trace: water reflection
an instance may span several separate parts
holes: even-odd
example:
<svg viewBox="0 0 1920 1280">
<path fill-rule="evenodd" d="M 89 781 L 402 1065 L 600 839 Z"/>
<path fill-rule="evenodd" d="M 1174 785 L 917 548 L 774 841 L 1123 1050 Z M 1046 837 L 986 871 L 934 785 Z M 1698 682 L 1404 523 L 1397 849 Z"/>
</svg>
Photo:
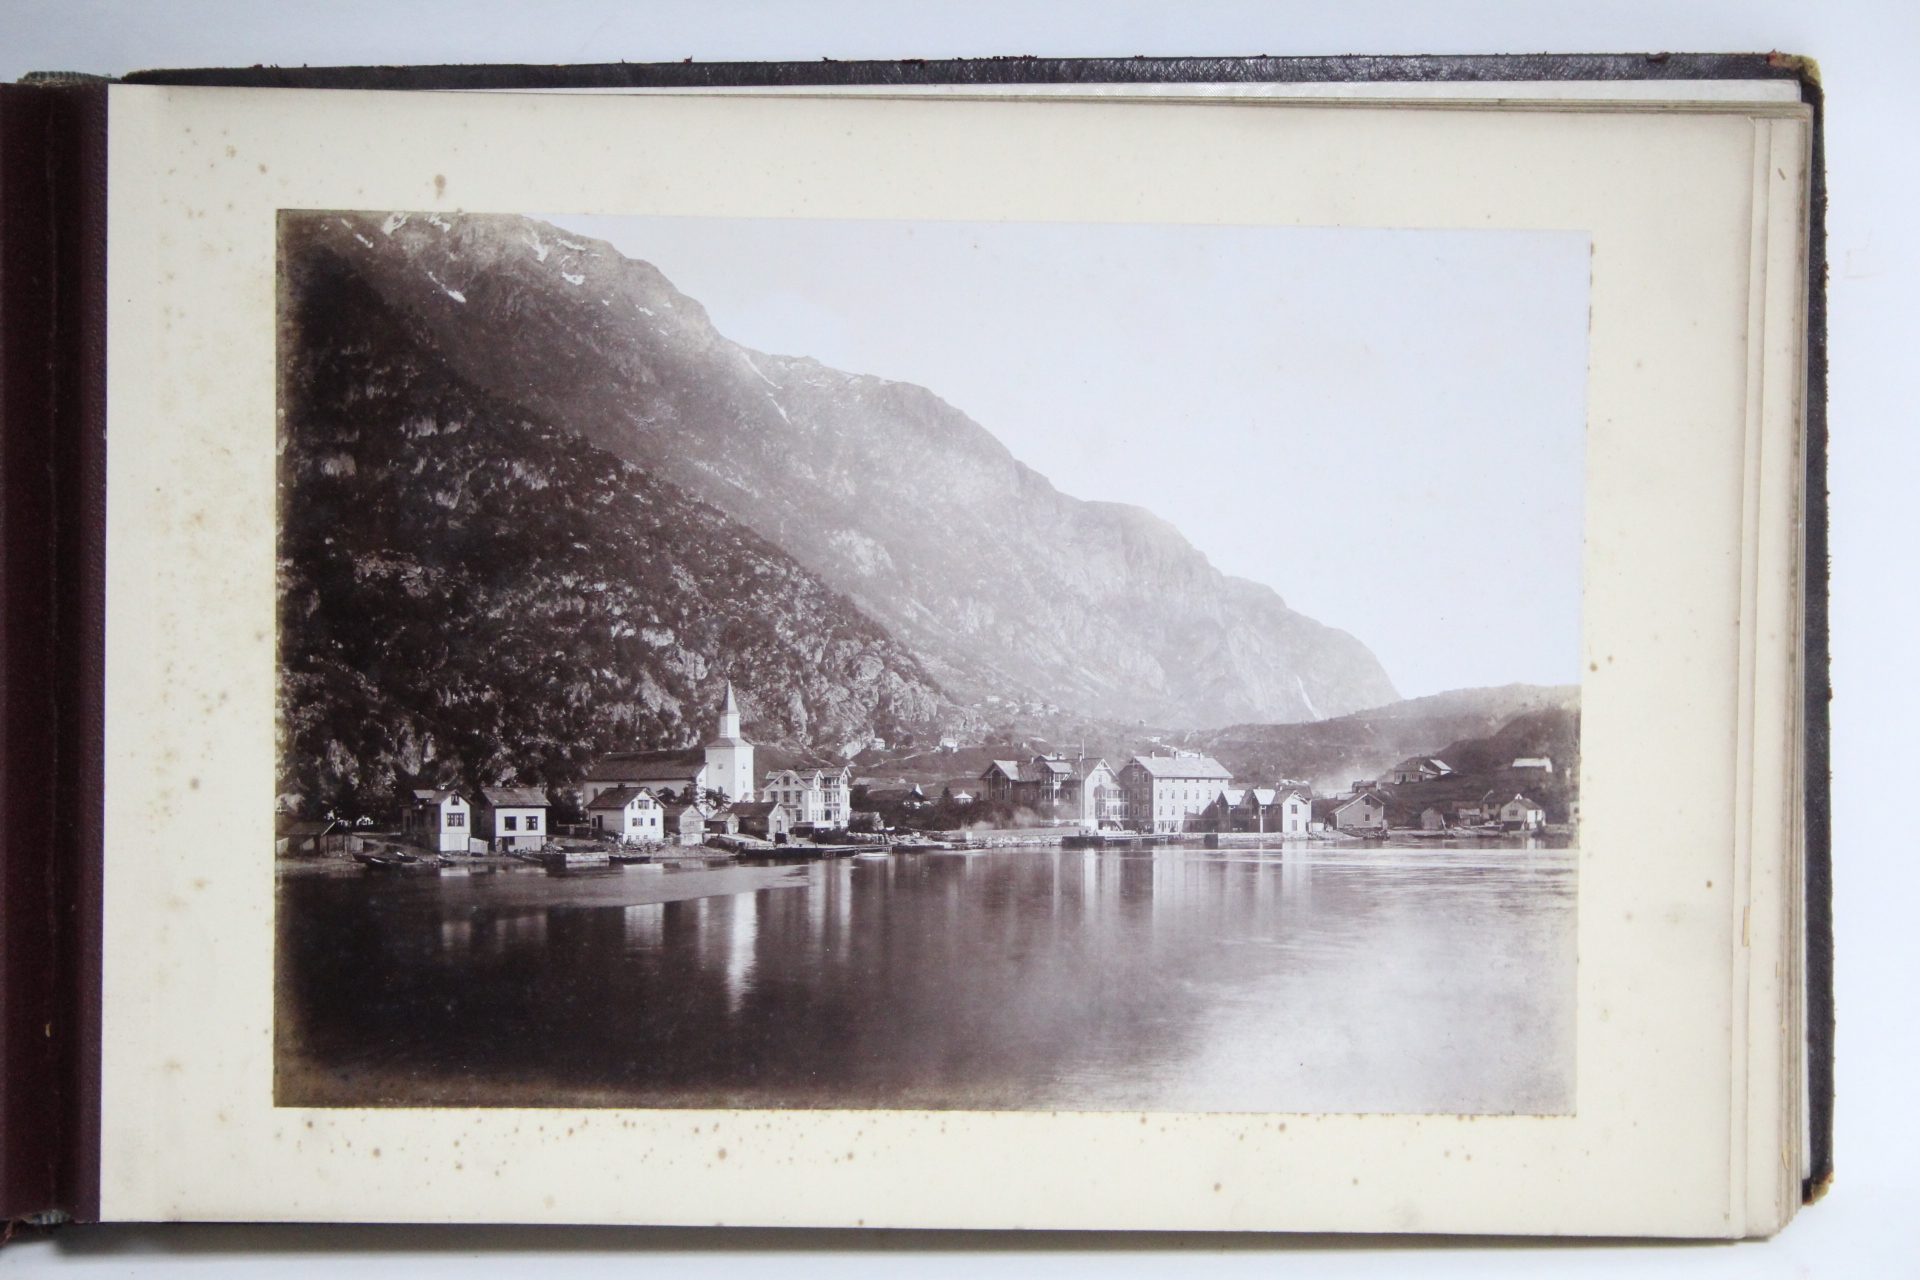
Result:
<svg viewBox="0 0 1920 1280">
<path fill-rule="evenodd" d="M 1572 1104 L 1573 860 L 1564 850 L 1446 846 L 1356 852 L 1295 848 L 1126 852 L 1030 849 L 596 876 L 349 877 L 288 880 L 280 886 L 280 1102 L 358 1102 L 1314 1111 L 1560 1112 Z"/>
<path fill-rule="evenodd" d="M 628 951 L 656 949 L 663 945 L 665 903 L 643 903 L 622 908 L 625 943 Z"/>
</svg>

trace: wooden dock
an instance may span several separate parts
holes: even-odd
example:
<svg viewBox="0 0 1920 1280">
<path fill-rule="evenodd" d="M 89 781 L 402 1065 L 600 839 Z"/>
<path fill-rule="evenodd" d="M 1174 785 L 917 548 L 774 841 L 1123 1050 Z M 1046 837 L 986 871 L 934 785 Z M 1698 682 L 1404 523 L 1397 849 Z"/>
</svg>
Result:
<svg viewBox="0 0 1920 1280">
<path fill-rule="evenodd" d="M 549 872 L 608 866 L 612 865 L 612 856 L 607 850 L 544 850 L 522 855 L 526 860 L 539 864 Z"/>
</svg>

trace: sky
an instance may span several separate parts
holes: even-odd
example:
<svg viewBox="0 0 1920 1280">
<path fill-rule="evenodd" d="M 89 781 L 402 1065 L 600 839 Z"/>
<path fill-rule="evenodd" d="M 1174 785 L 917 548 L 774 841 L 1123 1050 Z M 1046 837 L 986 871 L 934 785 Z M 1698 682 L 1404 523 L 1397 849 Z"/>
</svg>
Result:
<svg viewBox="0 0 1920 1280">
<path fill-rule="evenodd" d="M 1222 571 L 1272 586 L 1297 611 L 1358 636 L 1379 658 L 1404 697 L 1492 684 L 1578 682 L 1589 246 L 1585 233 L 1110 224 L 541 216 L 650 262 L 707 309 L 720 333 L 750 348 L 925 386 L 969 415 L 1066 494 L 1141 505 L 1172 522 Z"/>
</svg>

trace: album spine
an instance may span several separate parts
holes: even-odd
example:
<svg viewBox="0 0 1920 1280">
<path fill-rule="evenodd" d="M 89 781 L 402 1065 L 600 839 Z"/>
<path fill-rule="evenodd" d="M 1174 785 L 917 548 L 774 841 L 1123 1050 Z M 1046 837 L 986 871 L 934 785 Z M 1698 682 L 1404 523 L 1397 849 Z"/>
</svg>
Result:
<svg viewBox="0 0 1920 1280">
<path fill-rule="evenodd" d="M 1808 236 L 1808 311 L 1804 483 L 1805 611 L 1803 644 L 1805 859 L 1804 905 L 1805 993 L 1807 1040 L 1808 1170 L 1801 1187 L 1804 1204 L 1824 1196 L 1834 1177 L 1833 1127 L 1835 1006 L 1832 891 L 1831 708 L 1832 695 L 1829 614 L 1828 371 L 1828 262 L 1826 224 L 1828 198 L 1824 128 L 1824 90 L 1811 59 L 1775 57 L 1799 76 L 1803 99 L 1812 109 L 1811 183 Z"/>
<path fill-rule="evenodd" d="M 0 84 L 0 1220 L 47 1223 L 98 1215 L 98 1105 L 104 457 L 105 217 L 107 95 L 105 84 Z"/>
</svg>

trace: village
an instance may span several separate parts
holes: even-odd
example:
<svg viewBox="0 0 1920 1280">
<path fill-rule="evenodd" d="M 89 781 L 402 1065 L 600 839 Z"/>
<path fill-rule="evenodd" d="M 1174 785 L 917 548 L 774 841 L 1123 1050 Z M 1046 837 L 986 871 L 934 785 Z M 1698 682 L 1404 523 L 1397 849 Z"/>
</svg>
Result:
<svg viewBox="0 0 1920 1280">
<path fill-rule="evenodd" d="M 414 790 L 397 832 L 376 832 L 366 823 L 279 818 L 275 848 L 279 856 L 346 855 L 371 868 L 402 868 L 506 857 L 561 868 L 703 856 L 886 856 L 895 852 L 1030 844 L 1099 847 L 1237 843 L 1248 840 L 1381 841 L 1565 834 L 1578 822 L 1578 801 L 1563 801 L 1558 814 L 1526 792 L 1528 778 L 1543 795 L 1557 795 L 1551 757 L 1516 758 L 1502 774 L 1504 785 L 1484 789 L 1437 757 L 1409 757 L 1379 778 L 1354 780 L 1338 794 L 1320 795 L 1305 781 L 1241 784 L 1219 760 L 1194 752 L 1135 754 L 1122 764 L 1055 753 L 992 761 L 977 778 L 951 780 L 934 796 L 923 785 L 875 786 L 844 763 L 805 761 L 757 773 L 754 744 L 742 736 L 737 699 L 728 682 L 715 736 L 701 747 L 607 753 L 591 764 L 580 784 L 574 821 L 556 823 L 548 792 L 525 786 Z"/>
</svg>

